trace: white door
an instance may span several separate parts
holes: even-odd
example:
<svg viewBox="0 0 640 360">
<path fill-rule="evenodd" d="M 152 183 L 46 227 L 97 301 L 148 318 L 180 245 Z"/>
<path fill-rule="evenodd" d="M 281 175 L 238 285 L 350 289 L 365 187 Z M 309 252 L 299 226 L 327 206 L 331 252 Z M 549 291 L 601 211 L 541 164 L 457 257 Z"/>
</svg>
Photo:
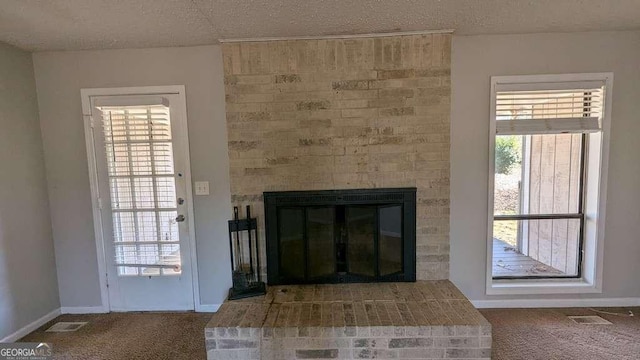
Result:
<svg viewBox="0 0 640 360">
<path fill-rule="evenodd" d="M 101 227 L 110 311 L 179 310 L 194 310 L 194 300 L 192 276 L 190 229 L 188 217 L 190 204 L 188 143 L 183 94 L 124 95 L 89 95 L 92 89 L 84 91 L 84 103 L 90 105 L 90 128 L 95 161 L 95 188 L 100 219 L 94 219 Z"/>
</svg>

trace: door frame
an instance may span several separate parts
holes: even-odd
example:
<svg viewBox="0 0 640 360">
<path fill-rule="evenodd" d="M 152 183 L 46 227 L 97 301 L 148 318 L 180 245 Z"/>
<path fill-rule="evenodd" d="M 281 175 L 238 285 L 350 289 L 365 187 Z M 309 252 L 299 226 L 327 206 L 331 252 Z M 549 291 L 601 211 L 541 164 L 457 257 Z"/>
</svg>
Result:
<svg viewBox="0 0 640 360">
<path fill-rule="evenodd" d="M 191 165 L 189 147 L 188 126 L 186 104 L 186 93 L 184 85 L 170 85 L 166 86 L 127 87 L 109 88 L 81 88 L 82 111 L 88 164 L 88 172 L 91 192 L 92 210 L 94 225 L 94 234 L 96 246 L 102 307 L 103 312 L 111 312 L 111 307 L 108 292 L 108 276 L 106 263 L 105 240 L 103 234 L 103 227 L 101 215 L 101 201 L 99 192 L 95 145 L 93 135 L 94 121 L 92 117 L 91 96 L 154 95 L 161 95 L 165 94 L 178 95 L 180 102 L 175 110 L 180 114 L 177 125 L 183 129 L 184 137 L 183 146 L 174 149 L 184 155 L 188 166 L 183 171 L 186 183 L 187 211 L 187 220 L 189 232 L 189 237 L 192 285 L 192 294 L 196 313 L 202 310 L 202 305 L 200 300 L 199 289 L 195 226 L 194 217 L 193 195 L 191 175 Z"/>
</svg>

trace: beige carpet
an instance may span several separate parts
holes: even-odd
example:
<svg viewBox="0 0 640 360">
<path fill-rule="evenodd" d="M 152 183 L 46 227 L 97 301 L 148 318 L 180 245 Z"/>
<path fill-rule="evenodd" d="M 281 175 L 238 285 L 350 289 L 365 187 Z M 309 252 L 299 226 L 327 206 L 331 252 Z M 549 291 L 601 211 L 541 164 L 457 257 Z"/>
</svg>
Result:
<svg viewBox="0 0 640 360">
<path fill-rule="evenodd" d="M 21 341 L 53 343 L 55 359 L 102 359 L 106 360 L 145 359 L 205 359 L 204 328 L 212 314 L 182 313 L 112 313 L 95 315 L 63 315 L 25 337 Z M 614 325 L 581 325 L 572 323 L 565 315 L 591 315 L 596 314 L 586 309 L 525 309 L 481 310 L 482 314 L 493 324 L 493 360 L 541 360 L 556 359 L 601 360 L 611 359 L 620 360 L 640 359 L 640 308 L 616 309 L 601 309 L 622 314 L 631 309 L 636 316 L 632 318 L 598 314 Z M 74 333 L 44 333 L 56 321 L 89 321 L 87 325 Z"/>
<path fill-rule="evenodd" d="M 157 359 L 205 359 L 204 329 L 206 324 L 211 319 L 211 314 L 186 312 L 184 313 L 118 313 L 87 315 L 63 315 L 20 340 L 27 342 L 48 342 L 53 344 L 54 359 L 110 360 Z M 65 333 L 46 333 L 45 330 L 57 321 L 88 321 L 89 323 L 75 332 Z"/>
<path fill-rule="evenodd" d="M 492 359 L 499 360 L 538 359 L 542 360 L 553 359 L 602 360 L 610 359 L 615 360 L 640 359 L 640 308 L 625 308 L 597 309 L 626 314 L 630 309 L 636 317 L 622 317 L 596 313 L 582 307 L 581 309 L 495 309 L 479 310 L 492 325 L 493 335 L 493 346 Z M 598 315 L 613 323 L 612 325 L 594 325 L 574 324 L 566 315 Z"/>
</svg>

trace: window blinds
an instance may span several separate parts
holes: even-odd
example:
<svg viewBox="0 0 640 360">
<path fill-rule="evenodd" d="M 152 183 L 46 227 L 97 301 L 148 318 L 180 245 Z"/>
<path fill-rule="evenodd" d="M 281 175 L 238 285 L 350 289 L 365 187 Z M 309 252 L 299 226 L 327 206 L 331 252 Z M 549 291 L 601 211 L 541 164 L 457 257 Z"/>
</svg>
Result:
<svg viewBox="0 0 640 360">
<path fill-rule="evenodd" d="M 147 105 L 136 105 L 96 104 L 102 115 L 108 170 L 115 251 L 115 262 L 118 267 L 120 275 L 164 275 L 180 273 L 179 231 L 176 221 L 177 212 L 170 111 L 166 105 L 154 103 Z"/>
<path fill-rule="evenodd" d="M 600 131 L 603 112 L 604 92 L 604 83 L 596 81 L 575 84 L 569 83 L 561 84 L 557 83 L 543 84 L 496 84 L 495 109 L 496 119 L 496 134 L 501 135 L 549 134 L 560 133 L 584 133 Z"/>
</svg>

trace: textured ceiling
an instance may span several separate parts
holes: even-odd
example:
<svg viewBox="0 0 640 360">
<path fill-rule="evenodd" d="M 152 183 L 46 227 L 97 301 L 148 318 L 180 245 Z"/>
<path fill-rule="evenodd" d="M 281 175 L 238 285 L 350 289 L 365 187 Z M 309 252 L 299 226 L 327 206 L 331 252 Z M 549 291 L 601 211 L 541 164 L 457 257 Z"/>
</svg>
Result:
<svg viewBox="0 0 640 360">
<path fill-rule="evenodd" d="M 201 45 L 215 43 L 221 38 L 283 37 L 447 29 L 453 29 L 460 34 L 526 33 L 640 29 L 640 0 L 260 0 L 0 0 L 0 40 L 28 50 L 59 50 Z"/>
</svg>

